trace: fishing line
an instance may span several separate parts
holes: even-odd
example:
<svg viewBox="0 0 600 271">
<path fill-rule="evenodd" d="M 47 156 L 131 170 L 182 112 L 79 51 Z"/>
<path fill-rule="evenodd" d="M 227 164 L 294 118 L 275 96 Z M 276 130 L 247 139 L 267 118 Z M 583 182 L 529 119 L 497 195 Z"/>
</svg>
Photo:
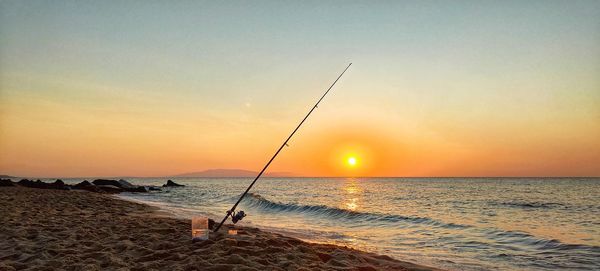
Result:
<svg viewBox="0 0 600 271">
<path fill-rule="evenodd" d="M 230 210 L 228 210 L 226 215 L 213 232 L 217 232 L 227 219 L 230 216 L 232 216 L 232 221 L 235 223 L 247 215 L 242 211 L 235 213 L 235 209 L 244 197 L 249 191 L 280 152 L 287 144 L 288 142 L 309 116 L 328 93 L 353 63 L 350 63 L 336 79 L 323 95 L 320 98 L 308 113 L 302 120 L 289 136 L 283 143 L 264 167 L 258 174 L 253 181 L 245 191 L 240 197 Z"/>
</svg>

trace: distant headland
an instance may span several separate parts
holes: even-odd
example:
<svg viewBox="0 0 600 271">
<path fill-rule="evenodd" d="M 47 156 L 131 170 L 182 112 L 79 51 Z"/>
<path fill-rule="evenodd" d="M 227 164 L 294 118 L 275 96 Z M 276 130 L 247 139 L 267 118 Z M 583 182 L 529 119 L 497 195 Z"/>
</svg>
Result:
<svg viewBox="0 0 600 271">
<path fill-rule="evenodd" d="M 169 176 L 170 177 L 254 177 L 259 173 L 255 171 L 246 170 L 242 169 L 208 169 L 208 170 L 193 172 L 186 173 Z M 289 172 L 271 172 L 269 173 L 265 173 L 264 176 L 269 177 L 289 177 L 293 174 Z"/>
</svg>

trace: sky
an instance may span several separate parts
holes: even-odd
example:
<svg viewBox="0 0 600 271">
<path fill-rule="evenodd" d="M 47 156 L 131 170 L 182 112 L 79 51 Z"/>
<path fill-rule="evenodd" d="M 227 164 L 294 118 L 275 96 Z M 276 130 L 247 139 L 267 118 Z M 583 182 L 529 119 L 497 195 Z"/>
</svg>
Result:
<svg viewBox="0 0 600 271">
<path fill-rule="evenodd" d="M 349 62 L 354 63 L 268 170 L 303 176 L 600 176 L 600 1 L 158 1 L 0 1 L 0 9 L 0 174 L 37 177 L 127 176 L 161 176 L 217 168 L 260 170 L 296 125 Z"/>
</svg>

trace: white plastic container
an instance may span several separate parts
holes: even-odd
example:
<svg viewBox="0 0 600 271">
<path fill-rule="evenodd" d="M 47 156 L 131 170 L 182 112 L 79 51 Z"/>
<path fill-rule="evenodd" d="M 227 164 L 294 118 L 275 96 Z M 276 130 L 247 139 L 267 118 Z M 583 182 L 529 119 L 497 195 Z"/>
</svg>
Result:
<svg viewBox="0 0 600 271">
<path fill-rule="evenodd" d="M 192 231 L 192 240 L 195 241 L 207 240 L 209 238 L 208 219 L 207 217 L 192 217 L 192 223 L 191 221 Z"/>
</svg>

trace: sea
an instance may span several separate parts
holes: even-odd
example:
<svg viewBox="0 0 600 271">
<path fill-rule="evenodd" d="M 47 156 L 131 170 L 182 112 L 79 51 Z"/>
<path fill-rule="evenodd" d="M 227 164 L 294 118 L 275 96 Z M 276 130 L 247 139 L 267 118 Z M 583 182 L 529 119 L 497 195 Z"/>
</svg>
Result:
<svg viewBox="0 0 600 271">
<path fill-rule="evenodd" d="M 340 245 L 385 255 L 402 260 L 450 270 L 600 270 L 600 178 L 261 178 L 236 209 L 243 210 L 247 215 L 239 224 L 296 237 L 305 241 Z M 189 219 L 194 216 L 207 216 L 219 222 L 250 183 L 253 178 L 170 178 L 186 187 L 167 188 L 149 193 L 122 193 L 119 197 L 156 206 L 175 217 Z M 127 178 L 129 182 L 139 185 L 163 185 L 167 178 Z M 71 179 L 71 183 L 82 179 Z"/>
</svg>

